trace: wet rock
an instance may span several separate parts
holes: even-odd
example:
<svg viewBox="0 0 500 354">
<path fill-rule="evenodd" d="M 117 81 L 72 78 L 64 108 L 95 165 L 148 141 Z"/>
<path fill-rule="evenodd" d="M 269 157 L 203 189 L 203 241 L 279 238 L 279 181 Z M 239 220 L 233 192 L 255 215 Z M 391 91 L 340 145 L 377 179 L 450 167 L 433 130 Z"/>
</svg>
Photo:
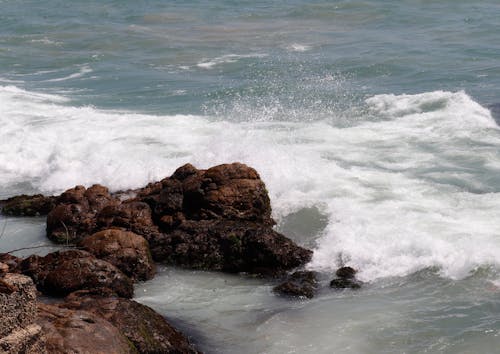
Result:
<svg viewBox="0 0 500 354">
<path fill-rule="evenodd" d="M 337 270 L 336 272 L 336 276 L 340 278 L 348 279 L 352 279 L 356 276 L 354 275 L 358 272 L 353 268 L 348 266 L 344 267 L 342 267 Z"/>
<path fill-rule="evenodd" d="M 313 298 L 318 285 L 317 280 L 316 273 L 311 271 L 298 271 L 291 274 L 284 282 L 277 286 L 273 289 L 276 293 L 288 296 L 297 297 L 302 297 Z"/>
<path fill-rule="evenodd" d="M 119 228 L 130 231 L 142 236 L 148 240 L 152 237 L 155 237 L 159 232 L 158 228 L 154 223 L 152 217 L 151 209 L 149 205 L 143 202 L 133 200 L 131 201 L 127 201 L 120 204 L 110 204 L 103 208 L 96 216 L 96 230 L 103 230 L 111 228 Z"/>
<path fill-rule="evenodd" d="M 171 264 L 193 268 L 231 272 L 244 272 L 267 275 L 276 275 L 304 264 L 309 261 L 312 255 L 312 251 L 302 248 L 289 239 L 275 231 L 268 226 L 249 222 L 225 220 L 206 220 L 202 221 L 186 221 L 169 234 L 164 234 L 159 238 L 150 240 L 151 250 L 155 259 Z"/>
<path fill-rule="evenodd" d="M 180 213 L 188 220 L 206 220 L 222 218 L 229 220 L 251 221 L 268 225 L 273 225 L 270 202 L 266 188 L 258 173 L 254 169 L 239 163 L 234 163 L 216 166 L 205 170 L 199 170 L 189 164 L 183 166 L 176 170 L 172 176 L 154 184 L 150 184 L 138 194 L 140 199 L 148 203 L 152 208 L 154 218 L 165 231 L 172 227 L 170 220 L 164 216 L 174 217 Z M 163 218 L 166 222 L 162 223 Z"/>
<path fill-rule="evenodd" d="M 23 260 L 19 266 L 19 268 L 22 273 L 31 277 L 40 291 L 49 295 L 60 296 L 64 296 L 74 291 L 84 289 L 109 288 L 115 292 L 120 296 L 128 298 L 133 297 L 133 283 L 131 279 L 121 272 L 118 268 L 107 262 L 96 258 L 91 254 L 87 252 L 79 250 L 68 250 L 51 253 L 43 257 L 33 255 Z"/>
<path fill-rule="evenodd" d="M 64 308 L 57 305 L 39 304 L 37 323 L 41 326 L 46 339 L 46 345 L 48 353 L 114 353 L 118 354 L 127 353 L 139 353 L 136 349 L 118 329 L 106 320 L 90 312 Z"/>
<path fill-rule="evenodd" d="M 110 322 L 124 334 L 140 353 L 198 353 L 185 336 L 174 328 L 160 315 L 150 308 L 134 301 L 115 297 L 106 297 L 90 295 L 84 291 L 71 294 L 66 299 L 65 307 L 76 310 L 83 310 L 94 314 Z"/>
<path fill-rule="evenodd" d="M 357 271 L 351 267 L 341 267 L 336 271 L 336 275 L 338 278 L 333 279 L 330 283 L 330 287 L 338 289 L 346 289 L 344 288 L 358 289 L 362 287 L 362 282 L 354 278 Z"/>
<path fill-rule="evenodd" d="M 148 242 L 142 237 L 132 232 L 115 229 L 108 229 L 94 234 L 85 238 L 80 244 L 83 249 L 91 253 L 97 257 L 111 263 L 132 279 L 143 280 L 147 280 L 153 278 L 155 271 L 155 267 L 151 255 Z"/>
<path fill-rule="evenodd" d="M 102 210 L 106 205 L 119 202 L 111 196 L 107 188 L 99 185 L 94 185 L 88 189 L 82 186 L 77 186 L 66 191 L 57 198 L 55 208 L 47 215 L 47 235 L 52 241 L 60 243 L 74 243 L 93 233 L 96 228 L 96 214 Z"/>
<path fill-rule="evenodd" d="M 22 195 L 13 197 L 6 200 L 0 201 L 0 205 L 2 206 L 2 213 L 6 215 L 17 216 L 34 216 L 47 215 L 55 206 L 56 197 L 48 196 L 44 196 L 40 194 L 35 195 Z"/>
</svg>

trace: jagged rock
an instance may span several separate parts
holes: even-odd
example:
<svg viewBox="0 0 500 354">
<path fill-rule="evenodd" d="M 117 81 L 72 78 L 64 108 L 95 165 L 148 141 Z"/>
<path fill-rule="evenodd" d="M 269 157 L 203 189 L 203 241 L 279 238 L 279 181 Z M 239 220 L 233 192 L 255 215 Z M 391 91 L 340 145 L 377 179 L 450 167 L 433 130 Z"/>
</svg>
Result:
<svg viewBox="0 0 500 354">
<path fill-rule="evenodd" d="M 8 267 L 6 273 L 8 272 L 15 273 L 19 271 L 17 269 L 19 264 L 22 260 L 23 259 L 12 255 L 8 253 L 1 253 L 0 256 L 0 262 L 1 262 Z"/>
<path fill-rule="evenodd" d="M 155 271 L 155 266 L 152 259 L 148 243 L 143 237 L 131 232 L 115 229 L 108 229 L 94 234 L 85 238 L 80 244 L 83 249 L 91 253 L 100 259 L 102 259 L 114 265 L 132 279 L 143 280 L 147 280 L 153 278 Z"/>
<path fill-rule="evenodd" d="M 47 294 L 57 296 L 64 296 L 74 291 L 83 289 L 106 288 L 110 288 L 120 296 L 128 298 L 133 297 L 133 283 L 131 279 L 121 272 L 118 268 L 107 262 L 96 258 L 91 254 L 87 252 L 79 250 L 56 251 L 43 257 L 33 255 L 23 260 L 19 266 L 21 273 L 29 276 L 33 279 L 39 290 Z"/>
<path fill-rule="evenodd" d="M 135 233 L 142 236 L 148 240 L 152 237 L 155 237 L 159 232 L 158 228 L 154 223 L 152 218 L 151 209 L 147 203 L 133 200 L 131 201 L 126 201 L 120 204 L 110 204 L 103 208 L 96 216 L 96 230 L 102 230 L 112 228 L 121 228 Z"/>
<path fill-rule="evenodd" d="M 289 296 L 313 298 L 317 287 L 317 280 L 316 273 L 311 271 L 297 271 L 290 275 L 284 282 L 277 286 L 273 290 L 277 293 Z"/>
<path fill-rule="evenodd" d="M 35 195 L 22 195 L 13 197 L 6 200 L 0 201 L 0 205 L 2 205 L 2 213 L 6 215 L 17 216 L 33 216 L 46 215 L 55 207 L 55 203 L 56 197 L 48 196 L 44 196 L 40 194 Z"/>
<path fill-rule="evenodd" d="M 161 238 L 150 240 L 151 250 L 155 259 L 171 264 L 200 269 L 217 270 L 229 272 L 244 272 L 268 275 L 274 275 L 302 265 L 309 261 L 312 255 L 311 251 L 296 245 L 293 241 L 264 225 L 241 221 L 219 220 L 206 220 L 202 221 L 186 221 L 169 234 L 163 234 Z"/>
<path fill-rule="evenodd" d="M 138 193 L 140 199 L 151 205 L 155 218 L 164 229 L 168 230 L 171 225 L 168 216 L 175 218 L 180 212 L 185 219 L 198 220 L 207 220 L 221 218 L 231 220 L 249 221 L 269 225 L 273 225 L 270 202 L 265 186 L 257 172 L 252 168 L 240 163 L 219 165 L 205 170 L 199 170 L 189 164 L 183 166 L 176 170 L 174 174 L 158 183 L 149 185 L 143 190 Z M 166 222 L 161 222 L 167 215 Z"/>
<path fill-rule="evenodd" d="M 46 353 L 43 334 L 39 325 L 35 324 L 36 314 L 36 290 L 32 280 L 29 277 L 19 274 L 8 273 L 1 276 L 0 281 L 0 353 L 27 353 L 32 354 Z"/>
<path fill-rule="evenodd" d="M 76 242 L 93 233 L 96 227 L 96 214 L 101 211 L 107 204 L 119 202 L 111 196 L 107 188 L 99 185 L 94 185 L 88 189 L 82 186 L 77 186 L 66 191 L 57 198 L 56 203 L 56 207 L 47 215 L 47 236 L 55 242 L 62 243 L 71 243 Z"/>
<path fill-rule="evenodd" d="M 362 282 L 354 278 L 357 271 L 351 267 L 341 267 L 336 271 L 336 275 L 338 278 L 333 279 L 330 283 L 330 287 L 338 289 L 346 289 L 344 288 L 358 289 L 362 286 Z"/>
<path fill-rule="evenodd" d="M 63 306 L 71 309 L 88 311 L 108 321 L 121 331 L 133 344 L 139 353 L 198 353 L 185 336 L 174 328 L 160 315 L 150 308 L 134 301 L 115 297 L 106 297 L 91 295 L 84 291 L 71 294 L 66 298 L 66 302 Z"/>
<path fill-rule="evenodd" d="M 107 321 L 96 315 L 90 312 L 78 310 L 72 310 L 55 305 L 39 304 L 38 315 L 37 321 L 41 326 L 46 338 L 46 345 L 48 352 L 52 354 L 59 353 L 107 353 L 111 354 L 134 353 L 139 353 L 134 346 L 117 328 Z"/>
</svg>

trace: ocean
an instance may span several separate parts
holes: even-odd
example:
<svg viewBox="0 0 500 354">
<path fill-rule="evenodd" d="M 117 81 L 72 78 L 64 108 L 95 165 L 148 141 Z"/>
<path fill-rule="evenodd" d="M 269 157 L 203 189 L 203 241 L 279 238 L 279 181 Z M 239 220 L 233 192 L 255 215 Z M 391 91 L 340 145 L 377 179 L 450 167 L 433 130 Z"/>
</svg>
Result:
<svg viewBox="0 0 500 354">
<path fill-rule="evenodd" d="M 278 230 L 315 253 L 307 268 L 321 273 L 322 288 L 313 300 L 291 300 L 273 295 L 271 280 L 161 266 L 155 279 L 137 285 L 135 299 L 156 309 L 189 335 L 204 353 L 496 353 L 500 352 L 500 51 L 500 2 L 491 0 L 239 1 L 56 1 L 0 0 L 0 199 L 24 193 L 57 194 L 76 185 L 106 184 L 112 191 L 139 187 L 167 176 L 187 161 L 200 168 L 239 160 L 257 169 L 268 189 Z M 16 218 L 0 216 L 0 252 L 47 244 L 44 218 Z M 364 287 L 357 291 L 335 291 L 327 286 L 337 268 L 344 264 L 357 268 Z M 57 247 L 18 251 L 19 256 L 48 252 Z"/>
</svg>

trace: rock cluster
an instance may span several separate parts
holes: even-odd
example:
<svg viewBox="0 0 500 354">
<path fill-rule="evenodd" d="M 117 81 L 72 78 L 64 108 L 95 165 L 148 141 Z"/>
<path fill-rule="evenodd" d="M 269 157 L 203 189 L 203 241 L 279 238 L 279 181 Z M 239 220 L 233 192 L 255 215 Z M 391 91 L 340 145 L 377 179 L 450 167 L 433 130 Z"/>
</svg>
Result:
<svg viewBox="0 0 500 354">
<path fill-rule="evenodd" d="M 182 334 L 151 309 L 130 299 L 133 295 L 133 282 L 151 279 L 155 273 L 155 261 L 183 267 L 236 273 L 241 272 L 269 276 L 281 275 L 308 262 L 313 254 L 271 228 L 275 223 L 271 216 L 271 207 L 266 187 L 255 170 L 239 162 L 200 170 L 189 164 L 182 166 L 171 176 L 140 189 L 111 194 L 105 186 L 95 185 L 88 188 L 77 186 L 66 191 L 57 197 L 31 196 L 14 197 L 0 203 L 3 212 L 10 215 L 47 215 L 47 235 L 51 240 L 77 248 L 50 253 L 43 257 L 34 255 L 22 260 L 7 254 L 0 255 L 1 271 L 21 273 L 30 277 L 40 292 L 59 297 L 67 296 L 65 300 L 56 304 L 39 304 L 38 321 L 46 338 L 46 350 L 51 353 L 83 352 L 130 353 L 197 353 L 195 349 Z M 280 292 L 312 297 L 316 284 L 315 276 L 308 272 L 301 272 L 291 276 Z M 0 291 L 11 292 L 9 284 L 0 282 Z"/>
<path fill-rule="evenodd" d="M 343 289 L 347 288 L 354 289 L 359 289 L 362 284 L 360 281 L 355 278 L 356 270 L 351 267 L 346 266 L 339 268 L 336 272 L 337 277 L 330 282 L 330 287 L 337 289 Z"/>
</svg>

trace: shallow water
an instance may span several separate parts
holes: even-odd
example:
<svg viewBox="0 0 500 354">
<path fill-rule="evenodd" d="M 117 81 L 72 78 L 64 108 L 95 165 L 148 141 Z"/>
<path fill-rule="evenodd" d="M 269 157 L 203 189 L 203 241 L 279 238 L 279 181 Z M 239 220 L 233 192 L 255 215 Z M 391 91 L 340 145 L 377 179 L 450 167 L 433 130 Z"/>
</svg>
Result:
<svg viewBox="0 0 500 354">
<path fill-rule="evenodd" d="M 22 193 L 56 194 L 77 184 L 102 183 L 114 190 L 137 187 L 171 174 L 178 166 L 189 161 L 200 168 L 237 160 L 255 167 L 268 187 L 278 230 L 316 252 L 308 268 L 321 272 L 324 286 L 316 299 L 292 301 L 274 296 L 271 281 L 212 273 L 164 268 L 154 280 L 137 286 L 137 299 L 173 318 L 206 352 L 415 353 L 495 353 L 500 345 L 500 200 L 500 130 L 492 114 L 500 101 L 500 46 L 498 42 L 500 6 L 494 1 L 295 1 L 134 2 L 65 2 L 0 1 L 0 199 Z M 21 219 L 0 217 L 0 251 L 47 245 L 42 218 Z M 357 267 L 366 286 L 360 291 L 334 292 L 327 287 L 335 269 L 343 263 Z M 42 247 L 35 250 L 44 254 L 54 248 Z"/>
</svg>

